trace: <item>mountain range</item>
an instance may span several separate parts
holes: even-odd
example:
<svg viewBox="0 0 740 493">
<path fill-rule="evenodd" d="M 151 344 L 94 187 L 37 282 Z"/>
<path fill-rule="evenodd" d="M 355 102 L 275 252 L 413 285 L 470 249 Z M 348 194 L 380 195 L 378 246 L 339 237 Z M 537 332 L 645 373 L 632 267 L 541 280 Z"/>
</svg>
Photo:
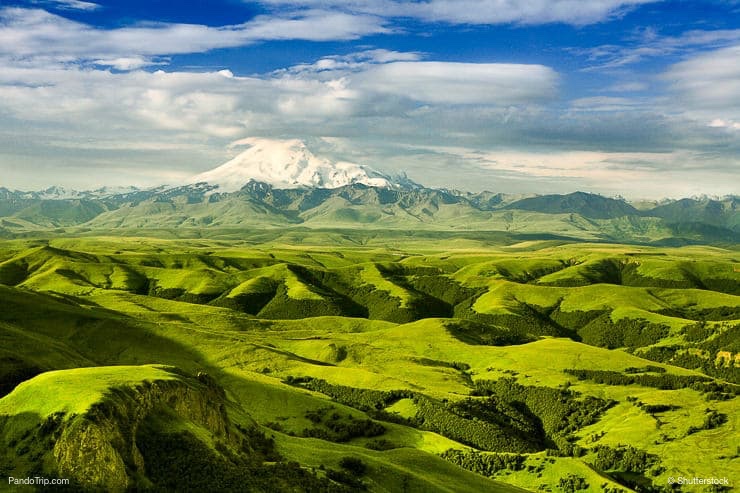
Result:
<svg viewBox="0 0 740 493">
<path fill-rule="evenodd" d="M 653 207 L 639 209 L 626 201 L 583 192 L 560 195 L 528 196 L 487 192 L 474 193 L 455 190 L 426 188 L 403 176 L 395 178 L 355 163 L 335 162 L 315 156 L 302 141 L 294 140 L 280 141 L 254 138 L 240 141 L 249 148 L 220 167 L 194 176 L 182 184 L 145 189 L 132 187 L 99 189 L 81 192 L 55 187 L 36 192 L 13 191 L 0 187 L 0 234 L 7 237 L 32 231 L 65 228 L 94 230 L 156 228 L 197 228 L 286 227 L 472 231 L 503 231 L 514 234 L 547 234 L 582 240 L 654 243 L 736 243 L 740 237 L 740 219 L 737 196 L 662 201 Z"/>
</svg>

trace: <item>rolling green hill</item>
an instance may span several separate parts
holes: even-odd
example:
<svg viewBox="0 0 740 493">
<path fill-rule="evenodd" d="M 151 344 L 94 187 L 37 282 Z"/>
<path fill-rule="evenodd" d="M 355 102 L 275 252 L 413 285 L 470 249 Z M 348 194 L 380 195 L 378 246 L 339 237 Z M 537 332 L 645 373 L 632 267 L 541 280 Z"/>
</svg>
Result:
<svg viewBox="0 0 740 493">
<path fill-rule="evenodd" d="M 702 246 L 660 247 L 515 239 L 511 236 L 417 235 L 279 230 L 239 239 L 153 239 L 97 236 L 4 241 L 0 253 L 0 466 L 11 477 L 32 474 L 71 478 L 71 490 L 98 488 L 114 491 L 132 488 L 176 491 L 183 473 L 197 486 L 218 475 L 225 489 L 247 473 L 254 481 L 238 488 L 264 491 L 267 478 L 281 491 L 399 491 L 512 491 L 523 490 L 662 491 L 669 476 L 731 476 L 738 470 L 735 437 L 739 375 L 740 283 L 736 250 Z M 79 444 L 92 439 L 100 453 L 89 455 Z"/>
</svg>

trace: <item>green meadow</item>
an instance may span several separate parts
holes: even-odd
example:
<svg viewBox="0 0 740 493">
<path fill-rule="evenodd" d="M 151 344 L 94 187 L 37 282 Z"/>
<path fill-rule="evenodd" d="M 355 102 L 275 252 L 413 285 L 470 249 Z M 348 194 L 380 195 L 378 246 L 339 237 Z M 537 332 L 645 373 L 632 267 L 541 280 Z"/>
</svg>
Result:
<svg viewBox="0 0 740 493">
<path fill-rule="evenodd" d="M 623 245 L 485 234 L 429 234 L 303 230 L 227 231 L 200 238 L 175 230 L 163 234 L 108 236 L 99 234 L 4 240 L 0 245 L 0 476 L 70 478 L 69 491 L 493 491 L 726 491 L 718 487 L 669 485 L 669 477 L 712 477 L 740 481 L 737 398 L 740 381 L 740 253 L 736 247 Z"/>
</svg>

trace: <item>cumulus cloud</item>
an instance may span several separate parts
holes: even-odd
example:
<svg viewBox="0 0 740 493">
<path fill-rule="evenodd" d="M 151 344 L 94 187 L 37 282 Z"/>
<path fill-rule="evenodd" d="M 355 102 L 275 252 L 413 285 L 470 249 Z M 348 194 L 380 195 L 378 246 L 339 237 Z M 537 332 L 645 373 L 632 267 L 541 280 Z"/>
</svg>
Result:
<svg viewBox="0 0 740 493">
<path fill-rule="evenodd" d="M 730 155 L 738 152 L 738 141 L 715 134 L 730 131 L 739 118 L 721 113 L 698 124 L 686 116 L 668 116 L 627 98 L 595 97 L 572 100 L 566 108 L 557 103 L 558 73 L 542 65 L 453 63 L 426 60 L 424 54 L 380 49 L 333 56 L 257 76 L 243 77 L 226 70 L 204 72 L 142 71 L 133 66 L 157 61 L 149 58 L 97 60 L 100 65 L 130 67 L 130 71 L 114 72 L 85 64 L 31 64 L 9 59 L 1 60 L 0 87 L 0 174 L 20 176 L 6 164 L 33 161 L 35 167 L 54 166 L 58 170 L 35 174 L 36 178 L 57 181 L 68 174 L 109 183 L 156 183 L 155 176 L 171 179 L 214 167 L 229 158 L 228 143 L 247 136 L 331 138 L 322 142 L 350 142 L 347 146 L 327 150 L 334 158 L 359 162 L 390 171 L 407 170 L 412 178 L 429 185 L 497 189 L 539 190 L 557 181 L 562 190 L 608 183 L 618 190 L 664 186 L 667 194 L 679 189 L 682 181 L 700 187 L 728 187 L 733 182 Z M 719 52 L 672 67 L 674 90 L 687 95 L 699 77 L 734 78 L 733 71 L 719 68 L 731 53 Z M 86 166 L 100 170 L 94 174 L 78 172 Z M 732 98 L 732 90 L 719 88 L 720 93 Z"/>
<path fill-rule="evenodd" d="M 8 64 L 0 74 L 0 107 L 19 119 L 87 122 L 102 117 L 115 117 L 118 125 L 140 119 L 161 129 L 197 131 L 224 137 L 243 131 L 257 114 L 269 118 L 281 117 L 287 120 L 316 121 L 333 117 L 366 114 L 371 106 L 378 115 L 400 115 L 420 104 L 526 105 L 545 100 L 554 95 L 557 76 L 552 69 L 540 65 L 484 64 L 392 60 L 413 59 L 418 55 L 375 50 L 337 58 L 327 58 L 334 64 L 315 64 L 276 72 L 260 77 L 237 77 L 228 71 L 197 73 L 157 71 L 153 73 L 138 71 L 115 73 L 76 66 L 40 67 Z M 152 62 L 145 59 L 96 60 L 98 64 L 130 69 Z M 389 96 L 406 104 L 378 106 L 377 99 Z"/>
<path fill-rule="evenodd" d="M 420 131 L 415 122 L 432 129 L 426 118 L 441 124 L 440 116 L 427 113 L 434 106 L 446 107 L 454 113 L 459 105 L 475 105 L 475 112 L 491 107 L 509 112 L 541 103 L 556 94 L 557 74 L 550 68 L 538 65 L 476 64 L 424 61 L 421 54 L 379 50 L 370 50 L 346 55 L 326 57 L 315 62 L 257 76 L 243 77 L 226 70 L 206 72 L 146 71 L 135 69 L 157 61 L 143 56 L 93 60 L 93 66 L 83 63 L 33 63 L 0 57 L 3 68 L 0 75 L 0 135 L 13 135 L 4 152 L 23 144 L 48 151 L 47 159 L 70 154 L 76 145 L 85 156 L 95 148 L 110 149 L 110 141 L 130 142 L 130 148 L 153 153 L 160 142 L 198 143 L 212 150 L 160 165 L 164 170 L 169 166 L 206 167 L 218 164 L 213 155 L 224 155 L 225 143 L 246 135 L 287 136 L 314 136 L 320 131 L 338 135 L 376 135 L 382 138 L 406 133 L 409 138 Z M 137 161 L 151 170 L 150 161 L 130 160 L 132 169 Z M 111 72 L 104 67 L 115 67 L 125 72 Z M 52 136 L 45 129 L 55 129 Z"/>
<path fill-rule="evenodd" d="M 217 27 L 183 24 L 141 24 L 104 30 L 36 9 L 0 8 L 0 176 L 22 176 L 16 170 L 30 162 L 39 172 L 30 178 L 62 183 L 64 177 L 110 183 L 155 183 L 161 179 L 172 180 L 218 165 L 229 157 L 228 143 L 249 136 L 315 139 L 338 159 L 364 163 L 388 171 L 408 170 L 411 177 L 427 185 L 471 188 L 538 190 L 557 182 L 562 190 L 608 183 L 617 188 L 638 188 L 630 180 L 655 190 L 657 181 L 678 191 L 682 181 L 699 187 L 730 186 L 739 151 L 737 142 L 738 100 L 737 46 L 690 56 L 669 68 L 663 80 L 682 107 L 669 109 L 643 94 L 639 99 L 621 94 L 597 95 L 566 101 L 559 100 L 559 74 L 551 67 L 535 64 L 441 62 L 424 53 L 376 49 L 331 56 L 245 78 L 226 69 L 186 72 L 167 69 L 168 56 L 243 45 L 269 39 L 350 39 L 394 30 L 389 14 L 370 8 L 382 3 L 357 1 L 343 2 L 344 7 L 330 11 L 331 2 L 295 2 L 289 11 L 259 16 L 239 25 Z M 511 3 L 507 21 L 489 16 L 488 22 L 576 22 L 574 17 L 557 21 L 533 14 L 537 1 L 525 6 Z M 430 9 L 435 2 L 388 2 L 389 8 L 408 9 L 407 17 L 448 22 L 465 22 L 420 13 L 413 9 Z M 726 44 L 731 34 L 711 35 L 696 32 L 687 38 Z M 642 80 L 627 86 L 617 80 L 608 91 L 640 91 L 647 88 Z M 598 2 L 608 18 L 625 6 L 626 2 Z"/>
</svg>

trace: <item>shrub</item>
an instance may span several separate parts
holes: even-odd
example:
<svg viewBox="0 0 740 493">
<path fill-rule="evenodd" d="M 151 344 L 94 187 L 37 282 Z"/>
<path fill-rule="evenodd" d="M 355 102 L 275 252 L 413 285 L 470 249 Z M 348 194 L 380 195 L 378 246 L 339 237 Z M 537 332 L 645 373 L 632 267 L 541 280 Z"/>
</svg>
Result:
<svg viewBox="0 0 740 493">
<path fill-rule="evenodd" d="M 366 474 L 367 470 L 367 464 L 360 459 L 355 457 L 348 456 L 342 458 L 339 463 L 340 467 L 345 470 L 351 473 L 356 477 L 360 477 Z"/>
</svg>

